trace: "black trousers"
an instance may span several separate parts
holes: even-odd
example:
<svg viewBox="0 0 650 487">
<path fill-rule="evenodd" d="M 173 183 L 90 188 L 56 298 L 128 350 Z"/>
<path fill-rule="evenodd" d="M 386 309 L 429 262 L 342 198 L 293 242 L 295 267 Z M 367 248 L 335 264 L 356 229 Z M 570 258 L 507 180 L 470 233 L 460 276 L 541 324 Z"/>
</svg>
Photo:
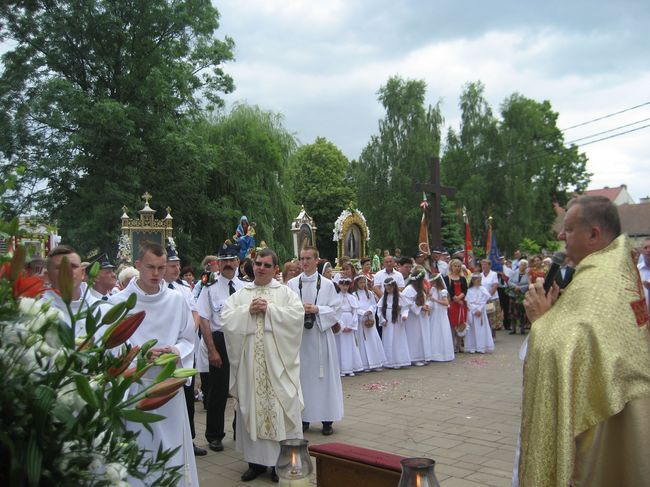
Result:
<svg viewBox="0 0 650 487">
<path fill-rule="evenodd" d="M 194 386 L 195 380 L 193 376 L 190 387 L 186 385 L 182 388 L 184 389 L 185 399 L 187 407 L 189 422 L 191 433 L 192 439 L 196 438 L 195 437 L 195 429 L 194 418 L 195 408 L 194 401 L 195 403 Z"/>
<path fill-rule="evenodd" d="M 499 287 L 497 288 L 499 299 L 500 305 L 503 312 L 503 324 L 505 328 L 510 328 L 511 321 L 510 312 L 510 297 L 506 294 L 505 288 Z"/>
<path fill-rule="evenodd" d="M 209 385 L 206 420 L 206 431 L 205 435 L 208 442 L 216 440 L 221 440 L 225 437 L 224 424 L 225 412 L 229 390 L 229 371 L 230 367 L 225 344 L 224 336 L 222 332 L 217 331 L 212 333 L 213 340 L 215 347 L 222 359 L 222 366 L 219 368 L 209 365 Z"/>
</svg>

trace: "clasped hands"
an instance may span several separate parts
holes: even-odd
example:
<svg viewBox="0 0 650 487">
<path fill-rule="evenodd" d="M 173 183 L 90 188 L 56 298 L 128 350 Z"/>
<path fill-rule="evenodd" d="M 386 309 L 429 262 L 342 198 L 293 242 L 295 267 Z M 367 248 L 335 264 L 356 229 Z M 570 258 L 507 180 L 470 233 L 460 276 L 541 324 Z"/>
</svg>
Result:
<svg viewBox="0 0 650 487">
<path fill-rule="evenodd" d="M 264 313 L 267 311 L 268 303 L 265 299 L 257 297 L 253 299 L 249 307 L 249 311 L 252 316 L 259 313 Z"/>
</svg>

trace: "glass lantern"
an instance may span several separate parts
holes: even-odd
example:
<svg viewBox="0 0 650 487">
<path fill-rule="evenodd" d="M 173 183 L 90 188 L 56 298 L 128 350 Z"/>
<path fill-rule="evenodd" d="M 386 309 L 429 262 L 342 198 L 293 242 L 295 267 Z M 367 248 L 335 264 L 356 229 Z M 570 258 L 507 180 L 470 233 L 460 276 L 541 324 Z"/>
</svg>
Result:
<svg viewBox="0 0 650 487">
<path fill-rule="evenodd" d="M 402 472 L 398 487 L 440 487 L 434 473 L 435 461 L 427 458 L 408 458 L 401 460 Z"/>
<path fill-rule="evenodd" d="M 287 439 L 280 441 L 280 453 L 276 463 L 276 472 L 279 478 L 279 487 L 309 487 L 309 476 L 314 471 L 307 447 L 308 441 L 304 439 Z"/>
</svg>

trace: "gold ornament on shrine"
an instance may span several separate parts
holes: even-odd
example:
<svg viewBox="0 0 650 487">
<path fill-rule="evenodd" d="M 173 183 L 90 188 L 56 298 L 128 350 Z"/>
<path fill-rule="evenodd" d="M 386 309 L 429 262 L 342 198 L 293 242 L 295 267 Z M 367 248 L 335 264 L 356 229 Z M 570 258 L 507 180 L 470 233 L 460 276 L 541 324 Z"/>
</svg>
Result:
<svg viewBox="0 0 650 487">
<path fill-rule="evenodd" d="M 145 202 L 144 207 L 138 211 L 139 217 L 131 219 L 127 213 L 128 207 L 122 206 L 123 213 L 121 217 L 122 225 L 122 234 L 120 238 L 118 254 L 118 261 L 126 263 L 133 263 L 137 258 L 139 247 L 146 241 L 161 244 L 164 248 L 168 240 L 173 235 L 173 220 L 170 207 L 166 208 L 167 215 L 162 219 L 156 219 L 155 216 L 156 211 L 150 207 L 149 202 L 153 197 L 146 191 L 142 196 Z"/>
</svg>

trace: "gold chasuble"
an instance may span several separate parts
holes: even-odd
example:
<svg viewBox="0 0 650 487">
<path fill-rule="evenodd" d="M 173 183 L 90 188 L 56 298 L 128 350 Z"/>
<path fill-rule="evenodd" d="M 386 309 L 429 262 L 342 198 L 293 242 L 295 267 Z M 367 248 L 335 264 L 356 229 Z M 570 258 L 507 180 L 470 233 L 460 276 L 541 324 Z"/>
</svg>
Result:
<svg viewBox="0 0 650 487">
<path fill-rule="evenodd" d="M 639 275 L 631 255 L 631 245 L 626 236 L 620 236 L 604 249 L 584 258 L 577 267 L 572 281 L 552 308 L 532 324 L 524 370 L 519 487 L 641 486 L 650 484 L 650 342 L 648 315 Z"/>
</svg>

